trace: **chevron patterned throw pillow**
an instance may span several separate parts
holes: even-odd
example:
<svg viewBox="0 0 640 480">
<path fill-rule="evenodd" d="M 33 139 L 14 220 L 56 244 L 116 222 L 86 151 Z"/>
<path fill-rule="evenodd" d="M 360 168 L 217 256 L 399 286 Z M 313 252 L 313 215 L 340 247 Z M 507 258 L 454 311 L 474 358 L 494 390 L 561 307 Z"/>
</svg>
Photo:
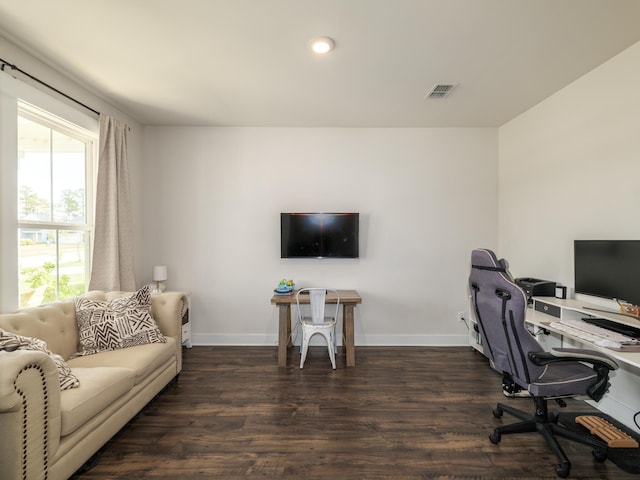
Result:
<svg viewBox="0 0 640 480">
<path fill-rule="evenodd" d="M 151 343 L 165 343 L 166 339 L 160 331 L 151 314 L 151 296 L 149 287 L 146 286 L 131 295 L 108 301 L 97 301 L 81 297 L 76 297 L 76 320 L 78 324 L 81 351 L 74 356 L 89 355 L 104 351 L 116 350 Z"/>
<path fill-rule="evenodd" d="M 60 389 L 63 390 L 78 387 L 80 383 L 77 377 L 72 373 L 70 368 L 63 358 L 49 350 L 46 342 L 36 338 L 22 336 L 17 334 L 0 329 L 0 350 L 14 351 L 15 350 L 26 350 L 39 351 L 49 355 L 57 366 L 59 377 Z"/>
</svg>

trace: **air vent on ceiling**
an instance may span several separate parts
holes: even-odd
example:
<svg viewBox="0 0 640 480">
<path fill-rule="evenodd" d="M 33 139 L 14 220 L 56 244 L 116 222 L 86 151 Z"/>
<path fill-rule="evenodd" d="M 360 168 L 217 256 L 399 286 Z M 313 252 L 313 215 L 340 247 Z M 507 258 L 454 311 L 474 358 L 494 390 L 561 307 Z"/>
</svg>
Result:
<svg viewBox="0 0 640 480">
<path fill-rule="evenodd" d="M 457 85 L 457 83 L 439 83 L 434 85 L 427 95 L 426 94 L 425 99 L 436 99 L 445 98 Z"/>
</svg>

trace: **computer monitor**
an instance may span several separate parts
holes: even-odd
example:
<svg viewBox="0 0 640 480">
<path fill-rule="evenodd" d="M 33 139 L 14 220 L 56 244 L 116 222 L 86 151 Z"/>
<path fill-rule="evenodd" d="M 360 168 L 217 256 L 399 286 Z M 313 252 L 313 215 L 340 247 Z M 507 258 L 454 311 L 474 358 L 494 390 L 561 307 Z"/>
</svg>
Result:
<svg viewBox="0 0 640 480">
<path fill-rule="evenodd" d="M 638 280 L 640 272 L 640 240 L 574 240 L 575 289 L 576 293 L 591 295 L 625 302 L 640 306 L 640 284 Z"/>
</svg>

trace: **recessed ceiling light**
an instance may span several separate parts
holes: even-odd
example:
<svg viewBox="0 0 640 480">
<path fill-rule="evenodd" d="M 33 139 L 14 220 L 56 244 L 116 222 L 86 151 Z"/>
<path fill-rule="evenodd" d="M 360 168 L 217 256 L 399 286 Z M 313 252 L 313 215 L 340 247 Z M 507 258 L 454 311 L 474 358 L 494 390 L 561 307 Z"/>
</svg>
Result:
<svg viewBox="0 0 640 480">
<path fill-rule="evenodd" d="M 328 53 L 334 49 L 334 43 L 332 39 L 328 37 L 318 37 L 311 40 L 309 45 L 312 51 L 319 54 L 324 54 Z"/>
</svg>

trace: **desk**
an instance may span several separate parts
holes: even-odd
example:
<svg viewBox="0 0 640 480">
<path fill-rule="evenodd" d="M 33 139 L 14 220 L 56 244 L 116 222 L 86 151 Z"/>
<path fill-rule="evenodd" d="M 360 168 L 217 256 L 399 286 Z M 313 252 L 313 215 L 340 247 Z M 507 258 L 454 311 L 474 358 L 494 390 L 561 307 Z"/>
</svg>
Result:
<svg viewBox="0 0 640 480">
<path fill-rule="evenodd" d="M 640 320 L 612 312 L 601 311 L 602 307 L 587 302 L 570 299 L 563 300 L 552 297 L 534 297 L 534 308 L 528 308 L 526 314 L 526 322 L 539 327 L 549 330 L 557 335 L 563 343 L 579 343 L 584 345 L 588 348 L 597 350 L 607 354 L 619 362 L 640 369 L 640 352 L 628 352 L 618 351 L 595 345 L 588 341 L 559 330 L 555 330 L 549 323 L 558 322 L 562 319 L 576 319 L 589 316 L 604 318 L 623 324 L 640 328 Z M 552 307 L 550 310 L 544 307 Z"/>
<path fill-rule="evenodd" d="M 620 368 L 610 374 L 610 387 L 608 393 L 599 402 L 587 401 L 592 405 L 611 416 L 636 432 L 640 432 L 634 421 L 635 413 L 640 411 L 640 352 L 628 352 L 618 351 L 598 346 L 588 341 L 555 329 L 549 324 L 566 318 L 572 319 L 590 316 L 605 318 L 624 324 L 640 328 L 640 322 L 636 319 L 619 314 L 599 311 L 593 308 L 603 308 L 586 302 L 570 299 L 563 300 L 552 297 L 534 297 L 534 308 L 527 308 L 526 315 L 526 322 L 538 328 L 536 332 L 536 337 L 546 351 L 553 347 L 585 348 L 597 350 L 607 354 L 618 362 Z M 544 335 L 541 329 L 547 330 L 550 334 Z"/>
<path fill-rule="evenodd" d="M 291 345 L 291 305 L 296 303 L 295 291 L 293 295 L 274 295 L 271 299 L 271 303 L 278 306 L 279 312 L 278 362 L 278 366 L 285 367 L 287 363 L 287 350 Z M 346 356 L 346 364 L 348 367 L 355 366 L 354 323 L 354 309 L 356 305 L 362 303 L 360 295 L 354 290 L 338 290 L 340 298 L 340 304 L 343 305 L 343 336 L 345 344 Z M 328 293 L 326 299 L 326 303 L 336 303 L 336 298 L 332 293 Z M 300 303 L 309 304 L 309 295 L 300 295 Z"/>
</svg>

